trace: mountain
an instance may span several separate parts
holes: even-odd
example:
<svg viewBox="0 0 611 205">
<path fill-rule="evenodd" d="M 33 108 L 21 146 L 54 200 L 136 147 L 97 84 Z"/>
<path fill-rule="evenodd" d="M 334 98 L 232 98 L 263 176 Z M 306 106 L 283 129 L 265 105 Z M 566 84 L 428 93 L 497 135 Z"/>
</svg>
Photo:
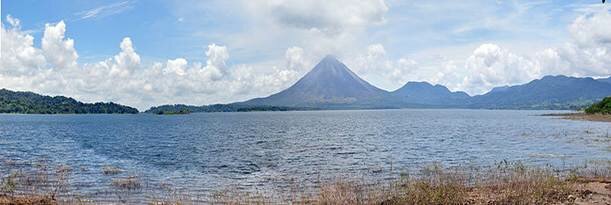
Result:
<svg viewBox="0 0 611 205">
<path fill-rule="evenodd" d="M 273 106 L 306 107 L 341 108 L 354 107 L 375 107 L 376 100 L 389 93 L 372 85 L 360 78 L 345 65 L 336 59 L 334 56 L 328 55 L 317 64 L 312 70 L 290 87 L 280 92 L 264 98 L 258 98 L 237 104 L 252 106 L 262 106 L 260 105 Z"/>
<path fill-rule="evenodd" d="M 495 87 L 490 91 L 488 93 L 502 92 L 507 90 L 511 87 L 509 86 L 498 86 L 500 87 Z"/>
<path fill-rule="evenodd" d="M 402 87 L 390 93 L 389 98 L 388 96 L 386 102 L 394 102 L 399 107 L 450 107 L 461 106 L 467 104 L 471 98 L 466 92 L 452 92 L 444 86 L 440 85 L 435 85 L 425 82 L 408 82 Z"/>
<path fill-rule="evenodd" d="M 471 97 L 464 92 L 452 92 L 447 88 L 441 85 L 432 85 L 426 82 L 408 82 L 402 87 L 392 92 L 385 91 L 374 86 L 359 77 L 346 66 L 334 57 L 329 55 L 322 59 L 312 70 L 290 87 L 282 91 L 264 98 L 257 98 L 242 102 L 199 106 L 181 105 L 166 105 L 150 108 L 147 113 L 168 114 L 198 112 L 270 111 L 329 109 L 368 109 L 391 108 L 459 108 L 490 109 L 580 109 L 607 96 L 611 96 L 611 78 L 598 79 L 561 76 L 547 76 L 522 85 L 496 87 L 485 94 Z"/>
<path fill-rule="evenodd" d="M 134 108 L 117 104 L 112 102 L 108 103 L 83 103 L 71 98 L 60 96 L 53 97 L 41 95 L 31 92 L 18 92 L 5 89 L 0 89 L 0 113 L 13 113 L 36 114 L 74 114 L 97 113 L 138 113 L 138 110 Z"/>
<path fill-rule="evenodd" d="M 526 84 L 494 89 L 484 95 L 474 96 L 469 105 L 472 108 L 512 109 L 571 109 L 580 108 L 602 99 L 607 96 L 611 96 L 611 84 L 590 78 L 581 78 L 558 75 L 559 76 L 546 76 L 541 79 L 534 80 Z"/>
</svg>

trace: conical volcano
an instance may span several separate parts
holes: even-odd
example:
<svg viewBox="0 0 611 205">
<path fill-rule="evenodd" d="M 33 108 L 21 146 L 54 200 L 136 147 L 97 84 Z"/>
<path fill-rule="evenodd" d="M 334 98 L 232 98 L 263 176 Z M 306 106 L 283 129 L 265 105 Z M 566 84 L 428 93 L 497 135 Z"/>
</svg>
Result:
<svg viewBox="0 0 611 205">
<path fill-rule="evenodd" d="M 365 101 L 369 101 L 373 98 L 377 98 L 387 93 L 387 92 L 372 85 L 360 78 L 354 73 L 344 64 L 338 60 L 334 56 L 328 55 L 321 60 L 314 68 L 292 86 L 280 92 L 264 98 L 259 98 L 250 100 L 242 103 L 248 105 L 253 105 L 305 107 L 316 106 L 316 107 L 325 106 L 340 106 L 354 104 L 358 104 Z"/>
</svg>

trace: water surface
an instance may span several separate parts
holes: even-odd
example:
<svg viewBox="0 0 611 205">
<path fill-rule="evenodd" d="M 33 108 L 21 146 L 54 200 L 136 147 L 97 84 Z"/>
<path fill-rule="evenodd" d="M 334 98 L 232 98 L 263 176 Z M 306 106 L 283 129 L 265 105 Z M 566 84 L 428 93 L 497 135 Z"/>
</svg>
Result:
<svg viewBox="0 0 611 205">
<path fill-rule="evenodd" d="M 281 189 L 294 183 L 315 185 L 321 179 L 343 177 L 365 177 L 382 181 L 393 177 L 397 170 L 415 170 L 419 167 L 435 162 L 448 166 L 489 166 L 501 160 L 521 161 L 527 164 L 566 167 L 583 164 L 587 160 L 611 160 L 610 136 L 611 123 L 574 121 L 538 116 L 549 111 L 467 110 L 427 110 L 406 109 L 402 110 L 374 110 L 228 113 L 198 113 L 187 115 L 162 116 L 145 114 L 131 115 L 0 115 L 0 160 L 25 161 L 45 160 L 48 164 L 67 164 L 75 168 L 71 180 L 78 190 L 96 196 L 109 186 L 113 178 L 131 175 L 140 176 L 150 188 L 160 184 L 168 184 L 181 190 L 203 196 L 220 187 L 233 187 L 241 189 Z M 103 165 L 114 165 L 127 171 L 117 176 L 104 176 L 101 171 Z M 8 166 L 0 166 L 0 174 L 8 173 Z"/>
</svg>

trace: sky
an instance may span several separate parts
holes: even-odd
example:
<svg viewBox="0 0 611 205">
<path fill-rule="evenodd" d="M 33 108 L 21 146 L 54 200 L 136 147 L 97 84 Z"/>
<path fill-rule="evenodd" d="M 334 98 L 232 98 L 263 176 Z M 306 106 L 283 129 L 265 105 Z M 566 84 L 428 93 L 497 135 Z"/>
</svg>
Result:
<svg viewBox="0 0 611 205">
<path fill-rule="evenodd" d="M 358 75 L 374 85 L 389 91 L 397 89 L 409 81 L 423 81 L 446 86 L 453 91 L 465 91 L 471 95 L 482 94 L 497 86 L 522 84 L 546 75 L 565 75 L 583 77 L 608 77 L 611 73 L 611 5 L 595 0 L 451 0 L 446 1 L 388 0 L 355 1 L 349 0 L 256 0 L 210 1 L 188 0 L 173 1 L 157 0 L 114 0 L 92 1 L 68 0 L 1 0 L 0 88 L 74 97 L 84 102 L 111 101 L 136 107 L 142 111 L 154 105 L 182 103 L 198 105 L 241 101 L 269 95 L 289 87 L 312 68 L 320 59 L 329 54 L 335 55 Z"/>
</svg>

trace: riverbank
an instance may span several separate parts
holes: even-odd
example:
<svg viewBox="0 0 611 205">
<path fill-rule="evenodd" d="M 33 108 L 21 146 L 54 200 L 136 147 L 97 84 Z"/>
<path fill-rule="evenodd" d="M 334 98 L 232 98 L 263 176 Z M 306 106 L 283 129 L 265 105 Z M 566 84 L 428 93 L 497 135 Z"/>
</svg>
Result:
<svg viewBox="0 0 611 205">
<path fill-rule="evenodd" d="M 151 186 L 138 176 L 118 177 L 112 181 L 111 188 L 104 197 L 79 194 L 78 184 L 71 184 L 68 177 L 74 170 L 67 165 L 53 166 L 42 166 L 33 172 L 27 173 L 21 170 L 14 170 L 7 174 L 3 173 L 0 189 L 0 204 L 184 204 L 339 204 L 606 204 L 611 203 L 611 161 L 594 163 L 578 168 L 560 170 L 549 167 L 528 167 L 518 162 L 514 163 L 503 161 L 489 168 L 444 168 L 438 164 L 433 164 L 413 173 L 403 173 L 390 183 L 380 183 L 357 178 L 345 178 L 323 182 L 311 191 L 297 185 L 282 191 L 247 191 L 226 187 L 213 191 L 208 198 L 198 198 L 167 185 Z M 120 168 L 106 167 L 101 171 L 110 176 L 116 174 Z"/>
<path fill-rule="evenodd" d="M 541 116 L 554 116 L 559 117 L 563 119 L 574 120 L 592 121 L 607 122 L 611 122 L 611 115 L 605 114 L 588 114 L 580 112 L 578 113 L 559 113 L 545 114 Z"/>
</svg>

